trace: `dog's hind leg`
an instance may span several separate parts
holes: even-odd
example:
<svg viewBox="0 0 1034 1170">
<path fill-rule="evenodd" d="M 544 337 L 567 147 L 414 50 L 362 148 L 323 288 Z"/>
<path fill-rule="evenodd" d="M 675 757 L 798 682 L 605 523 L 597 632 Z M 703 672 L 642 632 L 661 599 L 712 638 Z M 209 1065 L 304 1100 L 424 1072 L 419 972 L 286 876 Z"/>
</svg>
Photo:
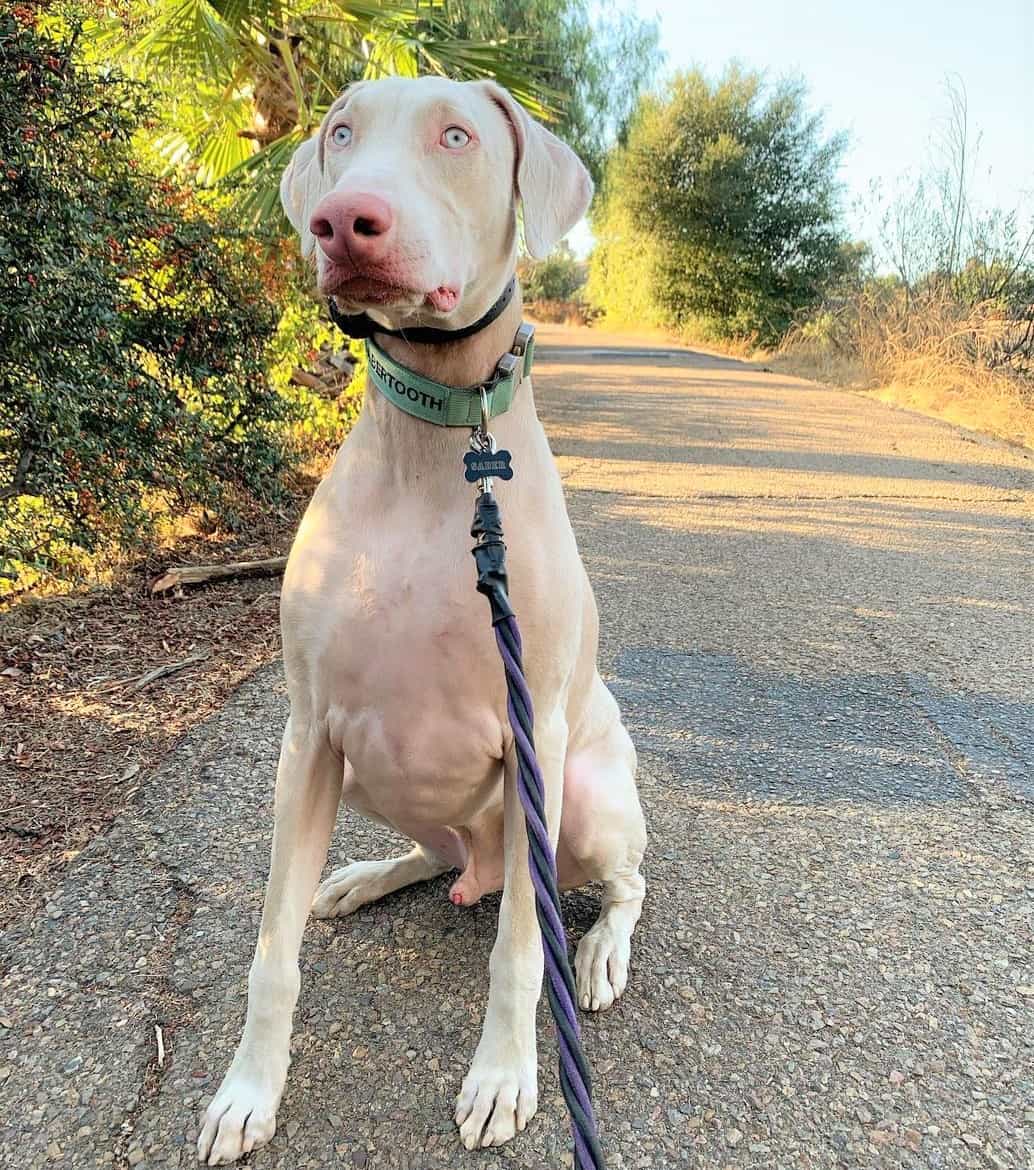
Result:
<svg viewBox="0 0 1034 1170">
<path fill-rule="evenodd" d="M 569 752 L 564 771 L 564 801 L 558 857 L 561 885 L 574 886 L 597 880 L 604 884 L 603 903 L 599 919 L 579 943 L 574 964 L 579 1006 L 592 1011 L 607 1009 L 623 992 L 627 982 L 632 935 L 641 913 L 646 885 L 639 869 L 646 845 L 646 829 L 635 783 L 636 754 L 612 696 L 597 676 L 595 684 L 601 731 L 586 743 Z"/>
<path fill-rule="evenodd" d="M 243 1034 L 229 1070 L 204 1115 L 197 1145 L 198 1160 L 213 1166 L 231 1162 L 269 1141 L 275 1132 L 275 1116 L 287 1074 L 293 1013 L 299 990 L 298 953 L 312 898 L 325 858 L 341 795 L 343 764 L 330 748 L 324 727 L 300 726 L 292 716 L 285 729 L 277 775 L 272 856 L 259 935 L 248 981 L 248 1008 Z"/>
<path fill-rule="evenodd" d="M 452 868 L 451 862 L 442 859 L 417 843 L 407 855 L 392 859 L 354 862 L 333 871 L 329 877 L 319 885 L 313 905 L 313 915 L 319 918 L 344 917 L 363 905 L 375 901 L 408 885 L 432 879 Z"/>
</svg>

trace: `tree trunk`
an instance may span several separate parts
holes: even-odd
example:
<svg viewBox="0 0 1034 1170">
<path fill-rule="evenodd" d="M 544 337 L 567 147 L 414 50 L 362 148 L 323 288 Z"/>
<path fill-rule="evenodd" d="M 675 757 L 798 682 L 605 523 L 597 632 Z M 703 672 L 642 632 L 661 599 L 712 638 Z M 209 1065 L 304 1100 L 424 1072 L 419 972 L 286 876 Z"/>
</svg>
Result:
<svg viewBox="0 0 1034 1170">
<path fill-rule="evenodd" d="M 267 68 L 260 71 L 254 82 L 254 97 L 253 137 L 261 149 L 293 130 L 298 123 L 299 109 L 290 74 L 282 56 L 281 47 L 289 45 L 296 74 L 303 79 L 309 74 L 301 47 L 302 37 L 294 35 L 283 36 L 275 32 L 268 42 L 269 61 Z"/>
</svg>

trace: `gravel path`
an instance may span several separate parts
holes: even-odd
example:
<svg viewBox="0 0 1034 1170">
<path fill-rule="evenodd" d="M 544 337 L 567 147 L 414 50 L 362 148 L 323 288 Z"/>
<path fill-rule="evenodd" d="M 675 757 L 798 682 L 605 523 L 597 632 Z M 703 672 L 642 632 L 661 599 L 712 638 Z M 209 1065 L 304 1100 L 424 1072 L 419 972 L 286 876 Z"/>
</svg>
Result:
<svg viewBox="0 0 1034 1170">
<path fill-rule="evenodd" d="M 1027 453 L 865 400 L 716 358 L 582 332 L 542 329 L 537 388 L 603 618 L 605 670 L 641 751 L 640 784 L 652 838 L 646 866 L 648 894 L 627 994 L 613 1011 L 584 1023 L 610 1168 L 1034 1167 L 1034 683 L 1034 462 Z M 0 1163 L 21 1167 L 191 1167 L 197 1113 L 223 1073 L 239 1031 L 268 854 L 273 772 L 286 703 L 278 667 L 256 674 L 217 716 L 183 742 L 142 786 L 130 811 L 70 863 L 39 918 L 14 924 L 0 951 Z M 448 876 L 306 933 L 293 1063 L 274 1143 L 248 1160 L 255 1168 L 534 1169 L 570 1166 L 568 1139 L 544 1009 L 539 1116 L 510 1148 L 470 1155 L 457 1144 L 450 1105 L 477 1039 L 498 899 L 461 911 L 447 901 Z M 333 856 L 379 856 L 399 842 L 355 819 L 340 825 Z M 575 938 L 593 922 L 599 894 L 591 889 L 565 898 L 566 923 Z"/>
</svg>

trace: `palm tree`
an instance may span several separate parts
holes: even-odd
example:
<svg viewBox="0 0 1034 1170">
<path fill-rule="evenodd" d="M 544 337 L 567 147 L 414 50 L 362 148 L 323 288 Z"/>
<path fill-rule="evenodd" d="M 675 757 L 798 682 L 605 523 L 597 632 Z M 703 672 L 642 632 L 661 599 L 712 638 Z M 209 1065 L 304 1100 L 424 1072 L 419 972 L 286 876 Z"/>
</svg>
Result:
<svg viewBox="0 0 1034 1170">
<path fill-rule="evenodd" d="M 494 77 L 539 117 L 549 117 L 556 111 L 558 95 L 541 83 L 519 54 L 521 38 L 506 37 L 481 40 L 457 38 L 443 0 L 132 0 L 95 29 L 95 48 L 159 87 L 166 98 L 172 124 L 153 143 L 170 165 L 192 164 L 197 182 L 206 186 L 231 178 L 240 181 L 241 209 L 254 223 L 279 224 L 278 179 L 293 149 L 317 127 L 327 108 L 347 82 L 358 78 L 431 72 L 462 79 Z"/>
</svg>

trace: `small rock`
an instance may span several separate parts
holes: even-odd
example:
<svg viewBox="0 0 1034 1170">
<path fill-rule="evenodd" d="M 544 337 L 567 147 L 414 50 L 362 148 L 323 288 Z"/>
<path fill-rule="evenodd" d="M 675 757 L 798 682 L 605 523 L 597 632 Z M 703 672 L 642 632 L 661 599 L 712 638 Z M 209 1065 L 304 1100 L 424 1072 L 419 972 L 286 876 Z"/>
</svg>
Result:
<svg viewBox="0 0 1034 1170">
<path fill-rule="evenodd" d="M 893 1070 L 888 1074 L 888 1079 L 892 1085 L 899 1086 L 906 1080 L 905 1074 L 899 1070 Z"/>
<path fill-rule="evenodd" d="M 738 1128 L 733 1128 L 726 1131 L 725 1136 L 725 1141 L 728 1146 L 733 1147 L 737 1146 L 742 1141 L 744 1134 Z"/>
<path fill-rule="evenodd" d="M 980 1146 L 981 1143 L 979 1138 L 975 1135 L 963 1132 L 961 1136 L 962 1141 L 968 1146 L 972 1148 L 976 1148 Z"/>
<path fill-rule="evenodd" d="M 130 1166 L 135 1166 L 143 1162 L 145 1155 L 143 1149 L 138 1147 L 129 1152 L 127 1160 Z"/>
</svg>

